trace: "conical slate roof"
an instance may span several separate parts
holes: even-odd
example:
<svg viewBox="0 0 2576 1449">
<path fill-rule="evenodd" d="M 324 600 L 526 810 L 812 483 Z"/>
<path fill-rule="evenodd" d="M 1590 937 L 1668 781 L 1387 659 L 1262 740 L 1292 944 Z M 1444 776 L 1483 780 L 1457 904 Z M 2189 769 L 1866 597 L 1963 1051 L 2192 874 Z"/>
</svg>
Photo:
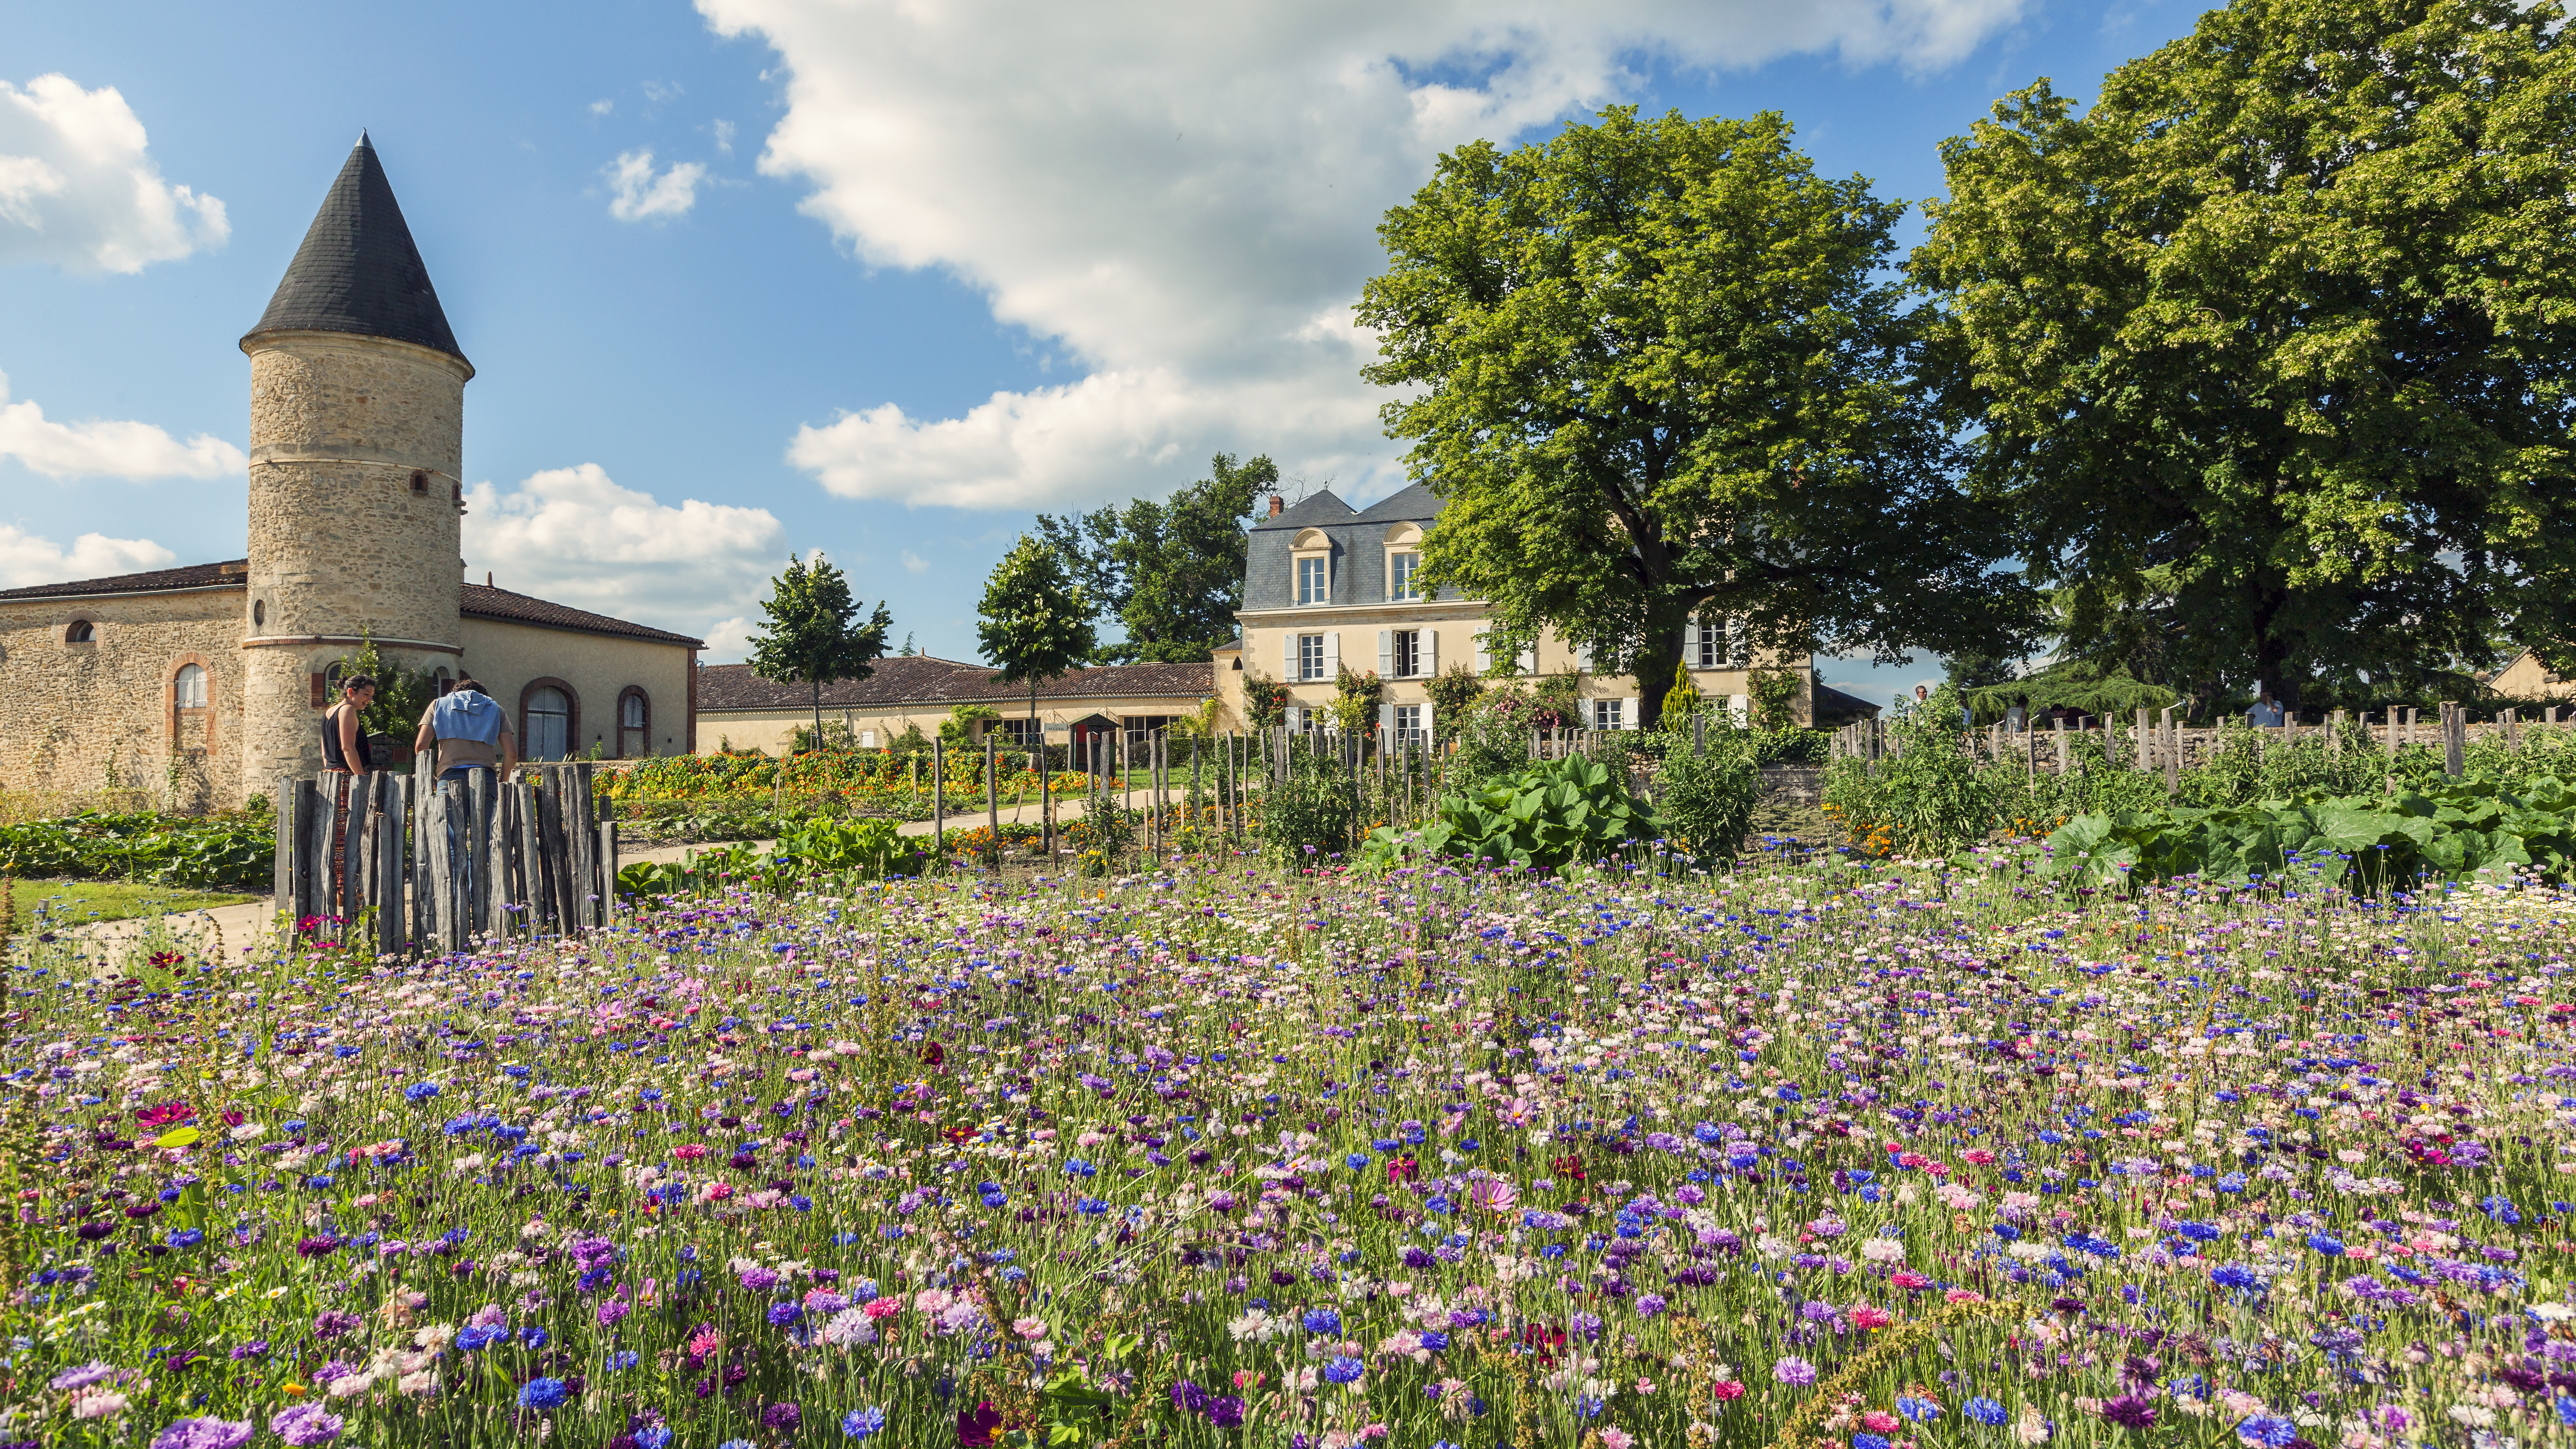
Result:
<svg viewBox="0 0 2576 1449">
<path fill-rule="evenodd" d="M 258 325 L 243 338 L 244 345 L 263 334 L 296 330 L 348 333 L 412 343 L 464 360 L 384 171 L 368 138 L 363 134 L 336 179 Z"/>
</svg>

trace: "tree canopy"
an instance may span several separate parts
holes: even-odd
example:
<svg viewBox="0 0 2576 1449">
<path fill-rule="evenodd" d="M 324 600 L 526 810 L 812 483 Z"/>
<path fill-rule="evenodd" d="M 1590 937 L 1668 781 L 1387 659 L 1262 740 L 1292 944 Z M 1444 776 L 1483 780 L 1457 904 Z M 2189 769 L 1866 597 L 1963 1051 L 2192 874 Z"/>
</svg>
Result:
<svg viewBox="0 0 2576 1449">
<path fill-rule="evenodd" d="M 1094 645 L 1091 662 L 1197 662 L 1212 659 L 1214 648 L 1236 637 L 1246 560 L 1245 529 L 1259 496 L 1278 487 L 1278 469 L 1266 455 L 1238 462 L 1233 454 L 1217 453 L 1211 461 L 1210 476 L 1178 489 L 1166 502 L 1135 498 L 1123 510 L 1110 505 L 1087 514 L 1038 515 L 1039 537 L 1061 557 L 1068 575 L 1081 583 L 1100 623 L 1115 623 L 1124 639 Z"/>
<path fill-rule="evenodd" d="M 1644 120 L 1616 107 L 1543 143 L 1505 151 L 1481 141 L 1441 157 L 1434 178 L 1380 225 L 1389 268 L 1365 286 L 1356 317 L 1380 333 L 1380 358 L 1363 376 L 1407 392 L 1382 408 L 1389 436 L 1410 440 L 1409 469 L 1445 501 L 1425 548 L 1425 577 L 1490 601 L 1498 635 L 1527 640 L 1545 625 L 1592 649 L 1597 668 L 1653 680 L 1672 678 L 1688 620 L 1718 614 L 1743 621 L 1754 644 L 1800 658 L 1816 647 L 1896 658 L 1909 649 L 2001 648 L 2017 643 L 2026 605 L 2017 576 L 2001 570 L 2002 532 L 1952 481 L 1952 420 L 1920 381 L 1925 320 L 1886 271 L 1903 205 L 1875 199 L 1864 180 L 1817 177 L 1782 117 Z M 1642 705 L 1652 726 L 1662 703 L 1650 690 Z"/>
<path fill-rule="evenodd" d="M 983 657 L 1000 668 L 994 682 L 1029 686 L 1031 720 L 1035 725 L 1037 685 L 1081 665 L 1096 649 L 1091 603 L 1083 587 L 1069 578 L 1058 552 L 1036 538 L 1024 534 L 992 571 L 979 605 L 978 640 Z"/>
<path fill-rule="evenodd" d="M 2576 664 L 2576 490 L 2570 490 L 2571 369 L 2576 369 L 2576 78 L 2555 0 L 2242 0 L 2204 15 L 2192 34 L 2112 72 L 2089 111 L 2038 82 L 1943 148 L 1949 187 L 1911 271 L 1942 300 L 1941 345 L 1961 409 L 1978 421 L 1972 474 L 1978 496 L 2008 510 L 2035 580 L 2056 589 L 2066 652 L 2188 686 L 2413 680 L 2493 660 L 2506 640 Z"/>
<path fill-rule="evenodd" d="M 823 740 L 819 693 L 828 684 L 871 676 L 874 662 L 884 656 L 891 619 L 882 600 L 864 623 L 843 573 L 819 553 L 809 566 L 792 554 L 789 569 L 772 580 L 771 594 L 761 605 L 765 622 L 753 633 L 749 661 L 760 676 L 783 683 L 804 682 L 810 686 L 816 742 Z"/>
</svg>

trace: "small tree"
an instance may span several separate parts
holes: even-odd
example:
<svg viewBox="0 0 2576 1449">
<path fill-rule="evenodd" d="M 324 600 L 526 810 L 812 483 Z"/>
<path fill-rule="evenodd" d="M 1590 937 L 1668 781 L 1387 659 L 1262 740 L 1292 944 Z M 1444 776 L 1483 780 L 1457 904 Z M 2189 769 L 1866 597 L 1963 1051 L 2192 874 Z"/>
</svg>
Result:
<svg viewBox="0 0 2576 1449">
<path fill-rule="evenodd" d="M 340 661 L 341 678 L 362 674 L 377 680 L 377 693 L 360 717 L 360 728 L 367 733 L 392 735 L 402 749 L 408 750 L 420 719 L 438 695 L 434 672 L 427 668 L 409 669 L 384 657 L 370 635 L 363 635 L 360 648 Z"/>
<path fill-rule="evenodd" d="M 1674 683 L 1662 699 L 1662 726 L 1667 729 L 1682 729 L 1700 705 L 1702 698 L 1686 662 L 1676 663 Z"/>
<path fill-rule="evenodd" d="M 982 656 L 999 667 L 995 682 L 1028 685 L 1031 731 L 1044 755 L 1036 701 L 1038 685 L 1078 667 L 1096 648 L 1091 604 L 1083 588 L 1068 579 L 1058 552 L 1024 534 L 991 574 L 979 605 L 978 641 Z"/>
<path fill-rule="evenodd" d="M 824 685 L 871 676 L 874 661 L 884 656 L 891 619 L 882 601 L 863 625 L 844 575 L 819 553 L 811 566 L 792 555 L 789 570 L 773 579 L 771 595 L 761 605 L 767 624 L 754 635 L 749 661 L 760 676 L 783 683 L 807 683 L 811 690 L 814 738 L 819 742 L 824 736 L 819 698 Z"/>
<path fill-rule="evenodd" d="M 939 739 L 951 753 L 972 748 L 978 736 L 976 726 L 999 720 L 1000 712 L 991 706 L 979 704 L 960 704 L 951 707 L 948 718 L 939 724 Z"/>
</svg>

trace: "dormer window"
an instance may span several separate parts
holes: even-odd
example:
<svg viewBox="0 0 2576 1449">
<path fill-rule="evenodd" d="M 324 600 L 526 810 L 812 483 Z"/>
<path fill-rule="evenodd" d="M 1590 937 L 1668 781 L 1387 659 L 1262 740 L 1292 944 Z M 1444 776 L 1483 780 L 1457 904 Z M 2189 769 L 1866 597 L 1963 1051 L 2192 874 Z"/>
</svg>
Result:
<svg viewBox="0 0 2576 1449">
<path fill-rule="evenodd" d="M 1295 604 L 1301 607 L 1329 605 L 1332 601 L 1332 540 L 1322 529 L 1308 528 L 1298 532 L 1291 546 Z"/>
<path fill-rule="evenodd" d="M 1389 602 L 1418 600 L 1423 596 L 1419 578 L 1423 530 L 1417 522 L 1405 521 L 1392 526 L 1384 536 L 1386 595 Z"/>
</svg>

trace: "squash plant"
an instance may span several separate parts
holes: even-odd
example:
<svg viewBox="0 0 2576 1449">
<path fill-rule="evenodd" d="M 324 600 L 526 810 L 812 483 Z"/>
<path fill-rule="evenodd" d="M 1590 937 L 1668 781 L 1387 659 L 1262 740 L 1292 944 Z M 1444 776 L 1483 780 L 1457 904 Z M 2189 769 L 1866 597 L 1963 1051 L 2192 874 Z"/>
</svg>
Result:
<svg viewBox="0 0 2576 1449">
<path fill-rule="evenodd" d="M 1493 780 L 1480 788 L 1443 796 L 1431 823 L 1415 832 L 1380 826 L 1363 842 L 1362 866 L 1383 871 L 1413 856 L 1439 856 L 1552 870 L 1613 854 L 1631 843 L 1659 838 L 1663 830 L 1650 805 L 1630 793 L 1622 773 L 1597 761 L 1577 756 L 1542 762 L 1521 773 Z"/>
</svg>

